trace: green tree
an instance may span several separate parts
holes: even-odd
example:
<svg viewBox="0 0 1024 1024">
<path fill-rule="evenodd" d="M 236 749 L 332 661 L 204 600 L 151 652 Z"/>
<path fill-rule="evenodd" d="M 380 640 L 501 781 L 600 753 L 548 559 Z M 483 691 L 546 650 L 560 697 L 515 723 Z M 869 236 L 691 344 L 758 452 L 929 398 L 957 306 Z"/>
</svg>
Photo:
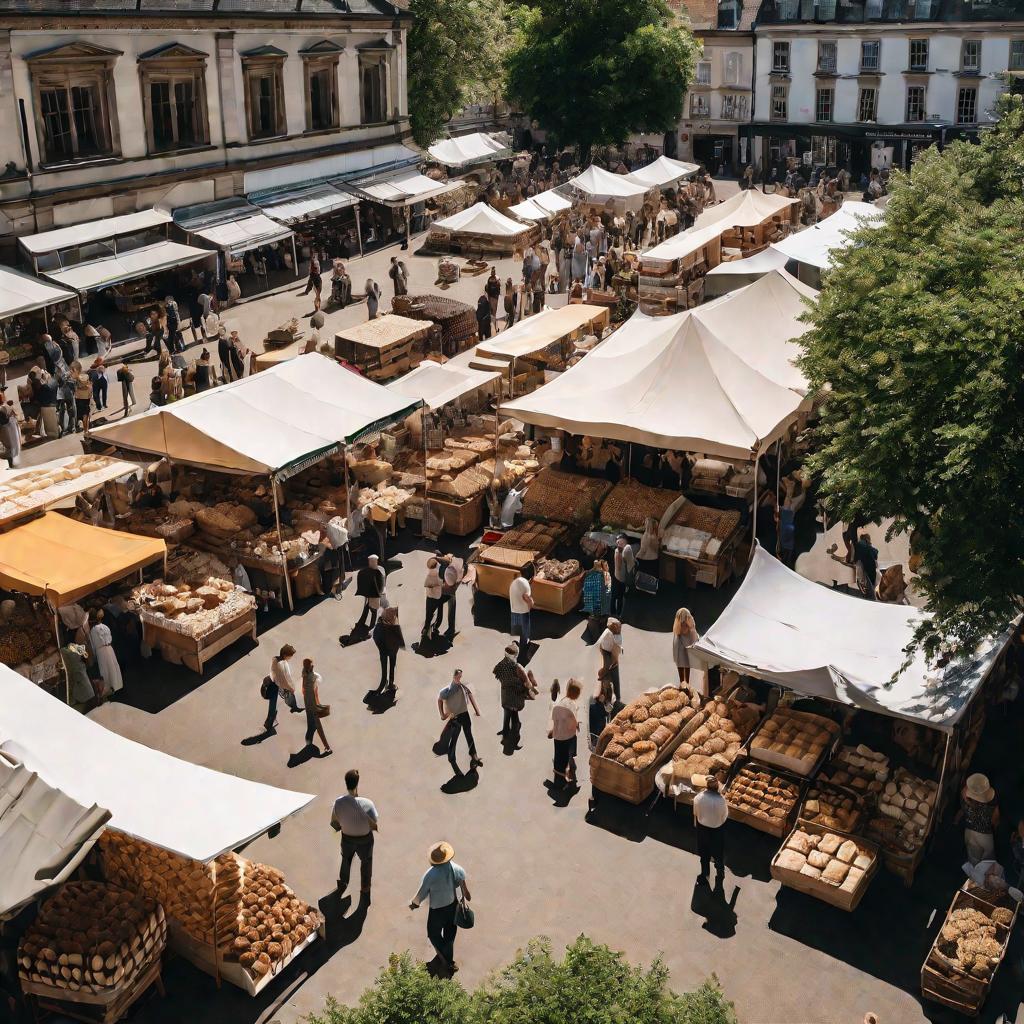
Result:
<svg viewBox="0 0 1024 1024">
<path fill-rule="evenodd" d="M 821 296 L 811 313 L 803 366 L 813 386 L 828 389 L 818 434 L 820 447 L 809 463 L 820 476 L 826 506 L 833 517 L 893 518 L 893 531 L 907 531 L 921 560 L 920 579 L 933 620 L 920 628 L 917 639 L 929 655 L 942 650 L 968 652 L 1024 609 L 1024 129 L 1024 110 L 1020 96 L 1002 99 L 998 126 L 982 133 L 979 144 L 954 143 L 942 152 L 931 148 L 915 162 L 911 175 L 895 174 L 883 226 L 861 229 L 825 280 Z"/>
<path fill-rule="evenodd" d="M 525 12 L 522 43 L 508 57 L 508 89 L 510 97 L 561 142 L 580 145 L 585 162 L 592 146 L 620 143 L 635 132 L 665 132 L 675 128 L 681 115 L 684 94 L 692 77 L 698 45 L 690 31 L 675 19 L 663 0 L 538 0 Z"/>
</svg>

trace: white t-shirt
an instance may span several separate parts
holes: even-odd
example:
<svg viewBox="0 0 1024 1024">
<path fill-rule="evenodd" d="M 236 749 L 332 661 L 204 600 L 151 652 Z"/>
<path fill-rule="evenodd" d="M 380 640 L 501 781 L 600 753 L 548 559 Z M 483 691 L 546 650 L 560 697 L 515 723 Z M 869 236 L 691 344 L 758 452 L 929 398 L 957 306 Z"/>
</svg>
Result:
<svg viewBox="0 0 1024 1024">
<path fill-rule="evenodd" d="M 694 815 L 698 824 L 710 828 L 722 827 L 728 818 L 728 803 L 720 793 L 704 790 L 695 796 L 693 804 Z"/>
<path fill-rule="evenodd" d="M 610 629 L 606 628 L 601 635 L 598 641 L 598 648 L 607 653 L 612 654 L 616 646 L 620 655 L 622 648 L 622 638 L 621 634 L 614 634 Z"/>
<path fill-rule="evenodd" d="M 512 614 L 525 614 L 531 610 L 525 598 L 532 595 L 530 582 L 524 577 L 520 576 L 511 583 L 509 594 L 510 609 Z"/>
</svg>

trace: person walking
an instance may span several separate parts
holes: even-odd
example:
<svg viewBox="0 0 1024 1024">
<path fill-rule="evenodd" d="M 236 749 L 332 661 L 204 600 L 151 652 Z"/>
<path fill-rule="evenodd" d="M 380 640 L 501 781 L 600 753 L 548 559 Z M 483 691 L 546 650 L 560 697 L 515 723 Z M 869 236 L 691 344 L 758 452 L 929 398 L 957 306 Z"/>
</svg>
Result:
<svg viewBox="0 0 1024 1024">
<path fill-rule="evenodd" d="M 380 286 L 374 281 L 368 278 L 365 285 L 368 316 L 368 320 L 376 320 L 378 313 L 379 303 L 381 292 Z"/>
<path fill-rule="evenodd" d="M 507 329 L 515 324 L 516 316 L 517 297 L 514 284 L 511 277 L 507 277 L 505 284 L 503 302 L 505 317 L 505 327 Z"/>
<path fill-rule="evenodd" d="M 307 295 L 312 291 L 315 293 L 315 309 L 319 309 L 322 287 L 322 281 L 320 260 L 314 247 L 311 253 L 307 282 L 306 287 L 302 294 L 303 297 Z"/>
<path fill-rule="evenodd" d="M 516 644 L 512 643 L 505 647 L 503 658 L 493 668 L 493 674 L 500 684 L 500 701 L 503 711 L 502 727 L 497 734 L 505 742 L 512 744 L 514 749 L 520 749 L 521 730 L 520 712 L 524 710 L 526 700 L 533 699 L 539 689 L 532 672 L 527 670 L 517 661 L 518 649 Z"/>
<path fill-rule="evenodd" d="M 961 795 L 961 807 L 956 817 L 957 821 L 963 820 L 966 851 L 969 862 L 974 866 L 981 861 L 993 858 L 995 852 L 994 833 L 999 823 L 999 813 L 994 789 L 986 775 L 975 773 L 968 777 Z"/>
<path fill-rule="evenodd" d="M 456 758 L 456 745 L 461 732 L 465 732 L 470 756 L 470 772 L 484 764 L 478 756 L 472 732 L 471 718 L 468 710 L 470 705 L 478 718 L 480 712 L 473 693 L 469 686 L 462 681 L 463 674 L 461 669 L 456 669 L 453 674 L 452 682 L 439 692 L 437 703 L 440 718 L 445 722 L 452 720 L 454 724 L 449 733 L 447 756 L 456 777 L 465 775 L 458 766 Z"/>
<path fill-rule="evenodd" d="M 511 634 L 518 637 L 518 652 L 517 659 L 520 664 L 525 665 L 528 659 L 529 642 L 531 633 L 531 613 L 534 603 L 530 581 L 531 571 L 530 565 L 524 565 L 520 570 L 520 574 L 510 585 L 509 597 L 511 622 L 510 629 Z"/>
<path fill-rule="evenodd" d="M 441 624 L 441 620 L 445 606 L 447 606 L 448 625 L 444 635 L 449 641 L 453 640 L 456 632 L 457 594 L 465 574 L 464 564 L 462 559 L 457 556 L 451 555 L 441 561 L 444 566 L 442 580 L 442 607 L 438 615 L 438 628 Z"/>
<path fill-rule="evenodd" d="M 181 320 L 178 305 L 173 296 L 168 295 L 165 299 L 167 334 L 167 343 L 169 351 L 173 353 L 185 351 L 185 345 L 181 329 Z"/>
<path fill-rule="evenodd" d="M 571 677 L 567 684 L 565 694 L 552 708 L 549 735 L 554 745 L 554 776 L 553 783 L 555 787 L 575 786 L 577 781 L 575 759 L 577 751 L 577 739 L 580 726 L 578 701 L 582 690 L 580 680 Z"/>
<path fill-rule="evenodd" d="M 105 614 L 101 608 L 93 612 L 93 624 L 89 631 L 89 641 L 93 656 L 103 680 L 105 697 L 123 688 L 123 680 L 119 664 L 112 645 L 113 639 L 109 626 L 104 622 Z"/>
<path fill-rule="evenodd" d="M 318 735 L 324 747 L 322 756 L 329 756 L 332 751 L 322 725 L 322 713 L 325 707 L 320 703 L 318 688 L 322 678 L 315 670 L 313 661 L 307 657 L 303 662 L 302 677 L 302 690 L 307 723 L 305 742 L 307 746 L 311 746 L 314 734 Z"/>
<path fill-rule="evenodd" d="M 687 608 L 679 608 L 675 616 L 672 633 L 672 647 L 673 659 L 677 669 L 679 681 L 685 685 L 689 685 L 690 673 L 689 649 L 696 643 L 699 638 L 693 617 Z"/>
<path fill-rule="evenodd" d="M 435 556 L 427 561 L 427 570 L 423 585 L 426 593 L 425 616 L 420 639 L 423 644 L 429 639 L 437 640 L 443 616 L 443 606 L 442 593 L 443 585 L 439 570 L 439 561 Z"/>
<path fill-rule="evenodd" d="M 289 662 L 295 653 L 295 648 L 288 644 L 284 644 L 280 649 L 278 654 L 272 660 L 270 677 L 276 685 L 280 697 L 290 709 L 293 714 L 305 710 L 297 705 L 296 695 Z M 273 704 L 267 721 L 276 721 L 276 704 Z"/>
<path fill-rule="evenodd" d="M 398 608 L 391 606 L 383 610 L 373 632 L 373 641 L 378 650 L 381 668 L 381 679 L 376 693 L 382 694 L 388 691 L 396 692 L 395 679 L 395 672 L 398 651 L 406 646 L 398 619 Z"/>
<path fill-rule="evenodd" d="M 39 418 L 37 424 L 37 435 L 49 438 L 56 438 L 61 436 L 57 413 L 58 391 L 58 383 L 55 377 L 44 369 L 36 367 L 32 372 L 36 378 L 36 398 L 39 408 Z"/>
<path fill-rule="evenodd" d="M 75 390 L 74 394 L 75 402 L 76 432 L 81 430 L 88 431 L 90 422 L 92 387 L 92 382 L 88 373 L 83 371 L 81 364 L 76 361 L 71 364 L 71 370 L 75 380 Z"/>
<path fill-rule="evenodd" d="M 348 886 L 353 858 L 358 857 L 360 864 L 360 904 L 370 903 L 374 840 L 374 834 L 379 828 L 379 816 L 377 808 L 371 800 L 358 795 L 360 776 L 358 769 L 350 769 L 344 775 L 346 794 L 335 801 L 331 818 L 331 827 L 341 834 L 341 859 L 337 887 L 338 897 L 343 896 Z"/>
<path fill-rule="evenodd" d="M 393 283 L 394 293 L 395 297 L 403 296 L 408 293 L 408 273 L 405 263 L 393 255 L 390 260 L 390 266 L 388 274 Z"/>
<path fill-rule="evenodd" d="M 588 725 L 591 750 L 595 748 L 601 733 L 609 722 L 614 711 L 615 703 L 613 686 L 609 679 L 603 679 L 599 676 L 595 690 L 590 700 L 588 712 Z"/>
<path fill-rule="evenodd" d="M 622 653 L 621 621 L 613 617 L 608 617 L 606 628 L 598 639 L 597 646 L 602 658 L 602 667 L 598 678 L 610 680 L 616 701 L 621 700 L 619 667 Z"/>
<path fill-rule="evenodd" d="M 116 378 L 121 385 L 124 415 L 126 418 L 130 411 L 136 404 L 136 400 L 134 392 L 134 373 L 126 364 L 122 364 L 116 372 Z"/>
<path fill-rule="evenodd" d="M 708 884 L 710 863 L 713 859 L 716 867 L 716 877 L 715 888 L 720 889 L 723 883 L 724 867 L 724 825 L 728 818 L 728 805 L 726 799 L 719 793 L 719 779 L 714 775 L 708 775 L 706 788 L 696 795 L 693 802 L 693 812 L 696 830 L 698 854 L 700 858 L 701 868 L 697 883 Z"/>
<path fill-rule="evenodd" d="M 628 542 L 625 534 L 619 534 L 617 538 L 613 556 L 613 567 L 611 585 L 611 611 L 614 616 L 623 616 L 626 593 L 634 575 L 636 562 L 633 550 Z"/>
<path fill-rule="evenodd" d="M 97 357 L 94 361 L 88 372 L 91 383 L 93 401 L 98 411 L 106 409 L 108 389 L 107 369 L 102 358 Z"/>
<path fill-rule="evenodd" d="M 430 867 L 424 874 L 418 891 L 409 904 L 411 910 L 417 909 L 424 900 L 428 900 L 427 936 L 437 955 L 435 960 L 449 978 L 459 970 L 454 958 L 454 948 L 458 930 L 456 919 L 458 891 L 466 902 L 472 901 L 465 870 L 453 860 L 455 849 L 448 843 L 443 841 L 434 845 L 429 852 Z"/>
<path fill-rule="evenodd" d="M 381 602 L 385 592 L 386 582 L 385 570 L 379 565 L 379 558 L 375 553 L 367 557 L 367 565 L 357 573 L 356 584 L 356 596 L 364 597 L 364 604 L 356 629 L 371 631 L 376 624 Z"/>
<path fill-rule="evenodd" d="M 496 330 L 497 324 L 499 301 L 502 294 L 502 289 L 501 282 L 497 275 L 496 267 L 492 266 L 484 290 L 489 303 L 491 320 Z"/>
<path fill-rule="evenodd" d="M 478 334 L 481 341 L 491 338 L 491 320 L 492 318 L 490 304 L 486 294 L 482 294 L 479 298 L 475 313 L 476 320 L 478 328 Z"/>
</svg>

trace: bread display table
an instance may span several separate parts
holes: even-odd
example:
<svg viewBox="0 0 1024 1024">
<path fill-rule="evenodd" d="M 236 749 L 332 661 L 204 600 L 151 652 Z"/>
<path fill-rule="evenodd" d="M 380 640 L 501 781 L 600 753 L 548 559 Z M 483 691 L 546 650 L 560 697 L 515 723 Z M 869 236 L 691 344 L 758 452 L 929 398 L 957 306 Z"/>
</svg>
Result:
<svg viewBox="0 0 1024 1024">
<path fill-rule="evenodd" d="M 578 576 L 564 583 L 537 579 L 530 582 L 535 609 L 564 615 L 576 608 L 582 599 L 583 580 L 585 575 L 582 571 Z M 519 575 L 519 570 L 472 559 L 476 574 L 476 587 L 483 593 L 507 599 L 511 584 Z"/>
<path fill-rule="evenodd" d="M 256 611 L 255 606 L 242 612 L 235 618 L 221 624 L 205 635 L 193 636 L 144 618 L 144 639 L 151 648 L 159 648 L 164 659 L 172 664 L 182 664 L 198 674 L 203 675 L 205 664 L 216 655 L 244 636 L 249 635 L 255 641 L 257 637 Z"/>
</svg>

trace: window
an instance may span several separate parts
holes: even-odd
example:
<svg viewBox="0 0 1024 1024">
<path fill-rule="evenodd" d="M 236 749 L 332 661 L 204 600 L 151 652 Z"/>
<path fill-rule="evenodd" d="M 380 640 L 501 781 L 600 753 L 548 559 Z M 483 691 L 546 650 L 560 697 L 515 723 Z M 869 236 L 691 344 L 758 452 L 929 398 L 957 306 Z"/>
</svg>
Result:
<svg viewBox="0 0 1024 1024">
<path fill-rule="evenodd" d="M 958 92 L 957 101 L 956 120 L 957 124 L 972 124 L 977 122 L 977 98 L 978 92 L 975 86 L 961 87 Z"/>
<path fill-rule="evenodd" d="M 909 123 L 925 121 L 925 95 L 926 91 L 923 86 L 909 86 L 907 90 L 906 115 L 906 121 Z"/>
<path fill-rule="evenodd" d="M 732 29 L 736 27 L 738 16 L 738 0 L 719 0 L 718 10 L 717 27 L 720 29 Z"/>
<path fill-rule="evenodd" d="M 774 42 L 773 47 L 773 56 L 772 71 L 778 73 L 788 73 L 790 69 L 790 44 L 787 40 L 786 42 Z"/>
<path fill-rule="evenodd" d="M 690 117 L 708 117 L 710 113 L 709 100 L 708 94 L 700 93 L 692 93 L 690 99 Z"/>
<path fill-rule="evenodd" d="M 285 102 L 283 83 L 283 64 L 286 55 L 274 47 L 267 46 L 243 56 L 243 72 L 245 83 L 245 98 L 249 140 L 256 140 L 286 135 Z"/>
<path fill-rule="evenodd" d="M 1010 49 L 1008 65 L 1008 70 L 1024 70 L 1024 39 L 1015 39 L 1010 41 Z"/>
<path fill-rule="evenodd" d="M 861 46 L 861 52 L 860 67 L 862 72 L 869 72 L 878 71 L 880 67 L 880 41 L 875 40 L 871 41 L 862 41 Z"/>
<path fill-rule="evenodd" d="M 788 118 L 788 88 L 784 85 L 772 85 L 770 119 L 774 121 L 786 121 Z"/>
<path fill-rule="evenodd" d="M 930 19 L 933 15 L 933 11 L 934 5 L 932 0 L 915 0 L 914 13 L 915 20 L 925 20 Z"/>
<path fill-rule="evenodd" d="M 815 120 L 819 122 L 830 122 L 833 118 L 834 96 L 834 89 L 830 88 L 821 88 L 816 90 Z"/>
<path fill-rule="evenodd" d="M 740 121 L 744 121 L 749 119 L 749 97 L 744 95 L 736 98 L 736 119 Z"/>
<path fill-rule="evenodd" d="M 861 88 L 859 93 L 858 110 L 858 120 L 861 122 L 872 122 L 876 120 L 877 98 L 877 92 L 875 88 Z"/>
<path fill-rule="evenodd" d="M 837 44 L 833 41 L 821 41 L 818 45 L 818 71 L 831 74 L 835 74 L 837 67 Z"/>
<path fill-rule="evenodd" d="M 737 86 L 741 84 L 743 62 L 741 53 L 737 52 L 728 52 L 725 58 L 725 84 L 729 86 Z"/>
<path fill-rule="evenodd" d="M 307 60 L 305 69 L 307 86 L 306 131 L 321 131 L 339 127 L 338 78 L 338 69 L 337 58 L 319 61 Z"/>
<path fill-rule="evenodd" d="M 967 39 L 963 41 L 961 57 L 961 71 L 969 73 L 976 73 L 980 72 L 981 64 L 981 40 L 973 39 Z"/>
<path fill-rule="evenodd" d="M 112 67 L 119 52 L 84 43 L 71 43 L 49 50 L 29 60 L 33 87 L 37 134 L 42 163 L 57 163 L 110 155 L 115 152 L 115 139 L 111 116 L 113 108 Z"/>
<path fill-rule="evenodd" d="M 180 44 L 169 44 L 141 56 L 139 60 L 148 148 L 151 153 L 164 152 L 204 145 L 208 142 L 208 119 L 205 88 L 206 54 Z"/>
<path fill-rule="evenodd" d="M 372 59 L 362 58 L 360 70 L 361 108 L 361 119 L 364 124 L 382 123 L 386 118 L 386 77 L 384 61 L 380 58 Z"/>
<path fill-rule="evenodd" d="M 735 118 L 735 105 L 736 97 L 732 95 L 723 95 L 721 102 L 721 119 L 726 120 L 731 120 Z"/>
<path fill-rule="evenodd" d="M 711 86 L 711 63 L 708 61 L 701 61 L 697 63 L 695 85 Z"/>
<path fill-rule="evenodd" d="M 883 0 L 866 0 L 865 9 L 865 18 L 871 20 L 880 19 L 883 14 Z"/>
<path fill-rule="evenodd" d="M 921 72 L 928 70 L 929 48 L 929 43 L 927 39 L 911 39 L 909 43 L 909 70 Z"/>
</svg>

